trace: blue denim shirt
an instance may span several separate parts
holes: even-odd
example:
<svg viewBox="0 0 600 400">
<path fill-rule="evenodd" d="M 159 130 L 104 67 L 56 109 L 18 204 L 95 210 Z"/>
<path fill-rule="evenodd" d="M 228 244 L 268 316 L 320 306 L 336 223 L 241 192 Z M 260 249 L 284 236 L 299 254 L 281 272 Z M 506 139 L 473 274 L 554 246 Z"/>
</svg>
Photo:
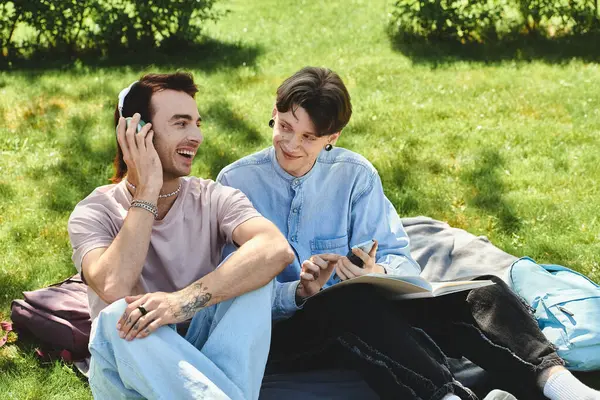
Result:
<svg viewBox="0 0 600 400">
<path fill-rule="evenodd" d="M 410 255 L 409 240 L 398 215 L 390 201 L 385 197 L 379 175 L 371 163 L 359 154 L 337 147 L 328 152 L 322 151 L 312 169 L 303 177 L 294 177 L 281 168 L 276 159 L 274 148 L 270 147 L 259 152 L 245 157 L 224 168 L 217 177 L 217 182 L 239 189 L 246 194 L 257 210 L 265 217 L 274 223 L 287 238 L 297 258 L 278 275 L 273 310 L 274 319 L 284 318 L 293 314 L 298 308 L 295 301 L 295 291 L 300 278 L 301 263 L 315 254 L 330 253 L 346 255 L 351 247 L 370 239 L 376 239 L 379 245 L 375 261 L 386 269 L 386 273 L 396 275 L 418 275 L 422 270 Z M 333 285 L 339 281 L 335 273 L 325 286 Z M 224 252 L 232 252 L 231 247 Z"/>
</svg>

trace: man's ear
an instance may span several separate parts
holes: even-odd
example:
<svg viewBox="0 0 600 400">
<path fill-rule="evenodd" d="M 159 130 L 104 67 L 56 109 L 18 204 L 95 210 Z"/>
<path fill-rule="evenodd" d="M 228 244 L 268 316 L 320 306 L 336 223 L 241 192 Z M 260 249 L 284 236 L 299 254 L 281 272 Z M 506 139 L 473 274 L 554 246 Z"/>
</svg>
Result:
<svg viewBox="0 0 600 400">
<path fill-rule="evenodd" d="M 277 113 L 277 109 L 276 106 L 274 106 L 272 112 L 272 118 L 276 118 L 275 117 Z"/>
<path fill-rule="evenodd" d="M 334 133 L 329 136 L 329 141 L 327 141 L 333 145 L 335 145 L 341 134 L 341 131 L 339 132 Z"/>
</svg>

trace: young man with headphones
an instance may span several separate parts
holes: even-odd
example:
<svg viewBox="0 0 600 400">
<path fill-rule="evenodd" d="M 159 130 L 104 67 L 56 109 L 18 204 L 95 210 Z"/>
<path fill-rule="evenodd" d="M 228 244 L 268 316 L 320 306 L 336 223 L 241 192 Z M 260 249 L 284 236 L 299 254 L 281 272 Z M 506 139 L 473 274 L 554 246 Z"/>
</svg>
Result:
<svg viewBox="0 0 600 400">
<path fill-rule="evenodd" d="M 148 74 L 121 92 L 115 117 L 118 145 L 113 184 L 98 188 L 76 206 L 69 220 L 68 228 L 73 250 L 73 261 L 87 283 L 93 325 L 89 348 L 91 353 L 90 384 L 95 398 L 257 398 L 268 353 L 271 330 L 271 309 L 274 293 L 272 280 L 295 256 L 276 226 L 261 216 L 242 193 L 209 180 L 189 176 L 193 159 L 202 141 L 199 112 L 194 98 L 197 88 L 190 74 Z M 234 243 L 239 249 L 221 263 L 222 248 L 228 243 Z M 173 327 L 192 319 L 184 338 Z"/>
</svg>

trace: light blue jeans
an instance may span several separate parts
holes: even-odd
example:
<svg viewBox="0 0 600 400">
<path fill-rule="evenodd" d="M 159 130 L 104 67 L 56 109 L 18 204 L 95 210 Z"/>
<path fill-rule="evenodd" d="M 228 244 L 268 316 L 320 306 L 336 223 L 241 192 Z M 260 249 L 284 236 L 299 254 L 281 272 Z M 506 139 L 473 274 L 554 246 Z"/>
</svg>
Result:
<svg viewBox="0 0 600 400">
<path fill-rule="evenodd" d="M 102 311 L 93 323 L 89 347 L 92 355 L 90 369 L 90 385 L 95 399 L 229 399 L 258 399 L 271 339 L 271 307 L 273 291 L 273 281 L 262 288 L 202 310 L 194 316 L 185 338 L 169 327 L 165 325 L 145 338 L 127 341 L 119 337 L 116 325 L 126 306 L 125 300 L 117 301 Z"/>
</svg>

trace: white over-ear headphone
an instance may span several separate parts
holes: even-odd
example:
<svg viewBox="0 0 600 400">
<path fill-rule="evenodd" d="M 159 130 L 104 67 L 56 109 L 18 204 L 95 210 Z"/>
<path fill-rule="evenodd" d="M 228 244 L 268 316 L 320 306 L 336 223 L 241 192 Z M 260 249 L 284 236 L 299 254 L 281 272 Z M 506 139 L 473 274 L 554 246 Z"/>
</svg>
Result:
<svg viewBox="0 0 600 400">
<path fill-rule="evenodd" d="M 139 81 L 134 81 L 134 82 L 130 84 L 127 88 L 125 88 L 119 93 L 118 98 L 118 110 L 120 117 L 123 117 L 122 111 L 124 104 L 125 99 L 127 95 L 130 92 L 131 88 Z M 140 119 L 137 126 L 136 133 L 140 132 L 142 128 L 146 123 L 142 120 Z M 130 117 L 126 117 L 128 118 L 125 118 L 127 122 L 127 127 L 129 126 L 130 122 L 133 119 Z"/>
</svg>

